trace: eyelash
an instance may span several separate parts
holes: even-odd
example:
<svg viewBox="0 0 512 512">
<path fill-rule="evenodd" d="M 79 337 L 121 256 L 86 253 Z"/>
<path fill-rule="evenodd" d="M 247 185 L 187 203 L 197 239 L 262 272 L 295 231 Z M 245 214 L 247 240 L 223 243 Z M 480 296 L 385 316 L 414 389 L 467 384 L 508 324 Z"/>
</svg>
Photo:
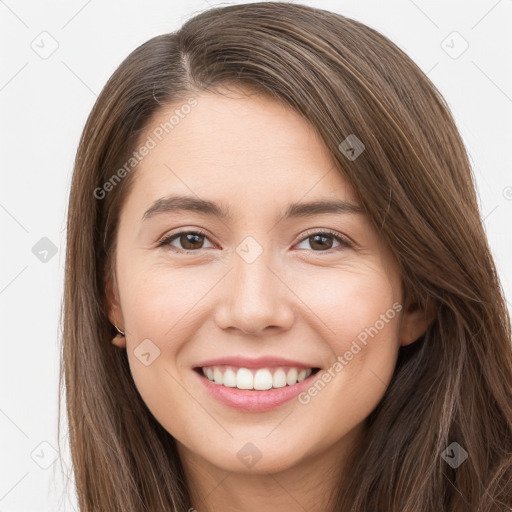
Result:
<svg viewBox="0 0 512 512">
<path fill-rule="evenodd" d="M 334 252 L 338 249 L 348 248 L 352 248 L 353 244 L 349 242 L 347 238 L 336 232 L 328 229 L 321 231 L 312 231 L 306 232 L 303 238 L 297 243 L 300 243 L 309 238 L 315 235 L 328 235 L 332 237 L 341 244 L 339 247 L 325 251 L 312 251 L 319 254 L 324 253 L 330 254 Z M 196 234 L 208 238 L 208 234 L 200 229 L 196 229 L 194 230 L 185 230 L 170 234 L 162 239 L 157 245 L 157 247 L 169 246 L 174 251 L 178 253 L 186 253 L 184 254 L 196 253 L 202 249 L 190 250 L 181 249 L 170 245 L 171 241 L 177 238 L 181 235 L 188 234 Z"/>
</svg>

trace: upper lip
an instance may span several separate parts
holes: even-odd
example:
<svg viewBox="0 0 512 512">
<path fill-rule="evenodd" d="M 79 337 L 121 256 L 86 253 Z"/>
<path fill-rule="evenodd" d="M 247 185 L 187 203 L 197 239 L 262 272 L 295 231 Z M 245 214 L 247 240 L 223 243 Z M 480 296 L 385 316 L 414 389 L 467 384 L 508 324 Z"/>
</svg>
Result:
<svg viewBox="0 0 512 512">
<path fill-rule="evenodd" d="M 285 366 L 302 368 L 306 369 L 319 367 L 314 365 L 284 358 L 271 356 L 264 356 L 256 358 L 250 358 L 238 356 L 231 356 L 229 357 L 224 357 L 206 360 L 199 363 L 194 367 L 204 367 L 222 365 L 228 365 L 246 368 L 259 368 Z"/>
</svg>

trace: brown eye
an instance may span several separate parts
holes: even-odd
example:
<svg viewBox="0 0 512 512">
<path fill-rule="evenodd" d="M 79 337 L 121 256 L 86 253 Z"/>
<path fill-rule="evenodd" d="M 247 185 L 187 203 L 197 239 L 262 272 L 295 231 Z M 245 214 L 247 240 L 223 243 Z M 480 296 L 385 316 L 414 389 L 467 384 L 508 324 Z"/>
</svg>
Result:
<svg viewBox="0 0 512 512">
<path fill-rule="evenodd" d="M 205 240 L 207 240 L 206 234 L 198 231 L 180 231 L 182 232 L 175 233 L 164 238 L 156 247 L 168 246 L 177 251 L 178 252 L 188 252 L 186 251 L 194 252 L 194 250 L 203 249 L 203 244 Z M 177 247 L 171 244 L 175 241 L 178 241 L 181 247 Z"/>
<path fill-rule="evenodd" d="M 326 236 L 318 234 L 316 235 L 312 235 L 312 236 L 308 238 L 311 240 L 310 244 L 313 249 L 327 249 L 327 250 L 331 248 L 333 244 L 333 237 L 331 236 Z"/>
<path fill-rule="evenodd" d="M 337 242 L 339 246 L 335 246 L 334 250 L 338 248 L 347 248 L 352 247 L 351 243 L 339 234 L 328 231 L 323 232 L 319 232 L 313 233 L 309 235 L 300 242 L 301 243 L 308 241 L 311 249 L 315 252 L 327 252 L 333 249 L 333 245 Z"/>
</svg>

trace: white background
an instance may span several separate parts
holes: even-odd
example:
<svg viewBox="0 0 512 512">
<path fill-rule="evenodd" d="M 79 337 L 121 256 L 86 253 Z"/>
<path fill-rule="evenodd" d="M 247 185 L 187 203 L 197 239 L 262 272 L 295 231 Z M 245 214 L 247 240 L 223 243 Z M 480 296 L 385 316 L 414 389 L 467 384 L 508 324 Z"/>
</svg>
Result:
<svg viewBox="0 0 512 512">
<path fill-rule="evenodd" d="M 174 31 L 188 18 L 212 5 L 232 4 L 201 0 L 102 1 L 96 0 L 48 1 L 0 0 L 0 47 L 3 51 L 0 72 L 0 125 L 1 155 L 0 222 L 2 231 L 0 281 L 1 334 L 0 391 L 0 512 L 60 511 L 77 510 L 73 493 L 64 496 L 63 482 L 72 477 L 68 453 L 63 454 L 69 465 L 65 477 L 58 461 L 52 463 L 57 445 L 57 408 L 60 337 L 59 316 L 63 286 L 66 210 L 73 160 L 82 128 L 97 96 L 111 73 L 132 50 L 155 35 Z M 481 212 L 508 301 L 512 302 L 512 170 L 510 152 L 512 132 L 511 0 L 436 1 L 416 0 L 305 1 L 306 4 L 335 11 L 374 27 L 402 48 L 427 74 L 443 94 L 451 108 L 468 149 L 476 177 Z M 31 250 L 45 236 L 56 246 L 56 254 L 43 263 Z M 457 59 L 445 52 L 445 44 L 457 51 L 462 41 L 451 34 L 456 30 L 470 45 Z M 58 43 L 57 51 L 44 60 L 31 46 L 50 48 Z"/>
</svg>

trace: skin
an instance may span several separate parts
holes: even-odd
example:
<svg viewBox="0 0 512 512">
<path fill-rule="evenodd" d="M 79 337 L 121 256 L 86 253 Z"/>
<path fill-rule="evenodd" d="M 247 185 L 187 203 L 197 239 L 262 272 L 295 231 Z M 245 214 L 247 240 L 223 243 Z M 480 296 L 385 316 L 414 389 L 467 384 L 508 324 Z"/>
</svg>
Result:
<svg viewBox="0 0 512 512">
<path fill-rule="evenodd" d="M 378 404 L 390 383 L 400 345 L 410 344 L 423 334 L 430 320 L 424 312 L 406 304 L 307 405 L 294 399 L 266 413 L 242 412 L 215 401 L 205 389 L 192 369 L 200 361 L 226 355 L 291 357 L 326 370 L 349 349 L 354 339 L 396 303 L 402 304 L 401 280 L 394 257 L 364 214 L 331 213 L 281 220 L 281 214 L 291 202 L 338 198 L 358 205 L 355 193 L 334 166 L 334 160 L 311 126 L 295 112 L 269 98 L 232 89 L 219 94 L 209 92 L 197 95 L 198 105 L 141 161 L 136 170 L 136 181 L 121 211 L 114 280 L 109 282 L 110 320 L 126 333 L 126 338 L 116 338 L 113 343 L 127 353 L 134 381 L 147 406 L 158 421 L 175 438 L 191 491 L 193 505 L 198 511 L 325 510 L 325 501 L 345 469 L 344 460 L 363 432 L 365 419 Z M 228 205 L 234 217 L 228 221 L 195 212 L 162 212 L 142 222 L 142 216 L 155 200 L 177 192 Z M 235 250 L 246 236 L 254 237 L 264 252 L 250 265 Z M 133 352 L 147 338 L 160 349 L 160 355 L 146 367 Z M 248 441 L 253 443 L 263 455 L 253 467 L 245 467 L 236 454 Z M 170 246 L 155 247 L 163 237 L 181 230 L 190 231 L 204 229 L 208 235 L 188 243 L 186 237 L 176 237 Z M 311 235 L 331 229 L 357 243 L 352 247 L 344 247 L 333 237 L 320 242 Z M 162 107 L 140 140 L 144 139 L 180 105 Z M 172 248 L 184 248 L 194 252 L 180 254 Z"/>
</svg>

